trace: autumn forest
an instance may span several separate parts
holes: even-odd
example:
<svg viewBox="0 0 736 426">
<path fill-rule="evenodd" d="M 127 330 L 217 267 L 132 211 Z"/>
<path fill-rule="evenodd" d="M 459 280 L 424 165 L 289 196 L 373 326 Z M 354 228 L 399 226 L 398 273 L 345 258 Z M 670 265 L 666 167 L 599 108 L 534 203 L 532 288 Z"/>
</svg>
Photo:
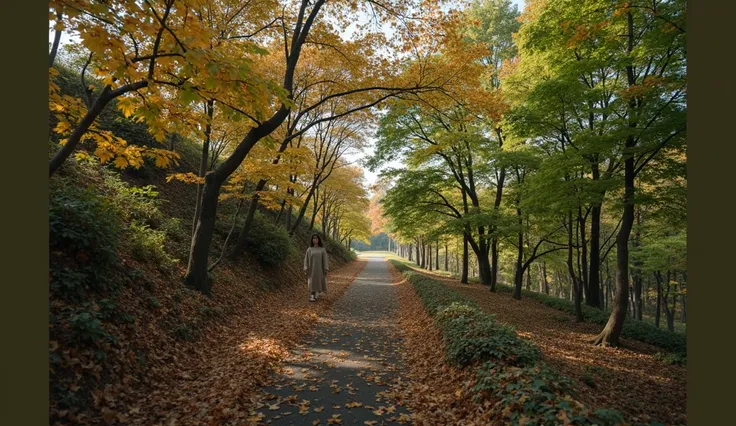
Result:
<svg viewBox="0 0 736 426">
<path fill-rule="evenodd" d="M 409 1 L 381 0 L 49 0 L 49 424 L 240 425 L 414 424 L 419 425 L 686 425 L 687 343 L 687 28 L 685 0 L 525 0 Z M 314 278 L 324 277 L 327 290 L 313 291 Z"/>
</svg>

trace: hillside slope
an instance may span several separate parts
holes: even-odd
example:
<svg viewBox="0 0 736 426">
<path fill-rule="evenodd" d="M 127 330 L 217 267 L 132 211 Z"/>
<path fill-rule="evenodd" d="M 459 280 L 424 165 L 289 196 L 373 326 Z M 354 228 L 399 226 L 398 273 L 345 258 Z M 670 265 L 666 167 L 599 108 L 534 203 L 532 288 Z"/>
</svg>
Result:
<svg viewBox="0 0 736 426">
<path fill-rule="evenodd" d="M 212 297 L 207 297 L 183 285 L 182 277 L 186 267 L 196 192 L 195 186 L 165 179 L 170 172 L 192 172 L 198 161 L 196 144 L 180 140 L 174 148 L 183 158 L 176 170 L 163 170 L 147 165 L 139 170 L 118 171 L 94 161 L 69 159 L 50 180 L 50 396 L 51 422 L 80 424 L 121 421 L 104 408 L 112 399 L 123 406 L 133 388 L 139 395 L 142 389 L 176 375 L 179 364 L 206 345 L 210 330 L 257 308 L 266 294 L 303 292 L 306 301 L 307 293 L 303 286 L 302 257 L 311 232 L 303 226 L 291 238 L 270 212 L 261 212 L 254 223 L 248 251 L 236 262 L 223 262 L 212 272 L 213 284 Z M 211 260 L 217 259 L 232 222 L 236 201 L 227 200 L 218 211 L 218 225 L 211 251 Z M 327 239 L 331 270 L 350 262 L 355 257 L 342 246 Z M 51 153 L 59 146 L 51 142 Z"/>
</svg>

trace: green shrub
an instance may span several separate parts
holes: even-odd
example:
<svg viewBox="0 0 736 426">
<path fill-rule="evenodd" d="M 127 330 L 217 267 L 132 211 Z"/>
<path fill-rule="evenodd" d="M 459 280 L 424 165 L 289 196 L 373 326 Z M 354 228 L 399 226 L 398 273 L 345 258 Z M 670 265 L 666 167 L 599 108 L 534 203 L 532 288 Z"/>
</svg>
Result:
<svg viewBox="0 0 736 426">
<path fill-rule="evenodd" d="M 92 191 L 70 186 L 51 194 L 49 217 L 50 232 L 49 237 L 49 246 L 52 251 L 56 250 L 67 251 L 92 262 L 102 265 L 112 262 L 116 259 L 116 250 L 120 242 L 121 220 L 119 212 L 105 199 L 96 195 Z"/>
<path fill-rule="evenodd" d="M 103 168 L 104 187 L 104 191 L 111 201 L 123 214 L 125 223 L 137 222 L 143 223 L 155 228 L 160 227 L 163 220 L 163 215 L 160 210 L 161 200 L 157 198 L 159 194 L 155 189 L 155 186 L 151 185 L 140 187 L 131 186 L 127 183 L 121 180 L 116 171 Z"/>
<path fill-rule="evenodd" d="M 686 365 L 687 359 L 685 355 L 681 353 L 660 353 L 655 354 L 655 358 L 659 360 L 668 365 Z"/>
<path fill-rule="evenodd" d="M 459 366 L 471 365 L 477 361 L 496 360 L 512 365 L 526 365 L 534 363 L 540 356 L 538 349 L 525 340 L 519 339 L 512 327 L 499 323 L 490 315 L 464 304 L 454 303 L 436 313 L 436 319 L 443 331 L 447 356 Z"/>
<path fill-rule="evenodd" d="M 61 297 L 73 301 L 83 301 L 90 289 L 98 291 L 114 290 L 117 286 L 114 271 L 118 263 L 117 253 L 122 231 L 121 215 L 109 202 L 91 191 L 73 186 L 63 186 L 51 192 L 49 214 L 50 288 Z"/>
<path fill-rule="evenodd" d="M 334 257 L 338 258 L 346 262 L 348 262 L 356 259 L 357 255 L 349 249 L 342 244 L 333 240 L 333 239 L 329 237 L 323 236 L 322 238 L 326 251 Z"/>
<path fill-rule="evenodd" d="M 83 308 L 77 311 L 73 311 L 68 320 L 72 337 L 81 343 L 94 345 L 99 344 L 103 339 L 113 343 L 117 343 L 115 338 L 108 333 L 104 328 L 97 313 Z"/>
<path fill-rule="evenodd" d="M 170 267 L 177 261 L 168 254 L 165 246 L 167 235 L 163 230 L 152 229 L 148 225 L 138 223 L 134 220 L 129 226 L 128 237 L 131 243 L 131 254 L 137 261 L 152 261 L 164 267 Z"/>
<path fill-rule="evenodd" d="M 440 328 L 448 362 L 462 367 L 489 360 L 502 361 L 510 365 L 526 365 L 535 362 L 540 356 L 539 350 L 525 340 L 518 338 L 514 329 L 507 325 L 497 322 L 494 317 L 481 310 L 476 304 L 450 289 L 438 281 L 411 271 L 403 272 L 415 288 L 420 298 Z"/>
<path fill-rule="evenodd" d="M 621 414 L 614 410 L 591 410 L 573 399 L 574 389 L 571 381 L 548 367 L 541 359 L 541 352 L 532 342 L 519 337 L 511 326 L 497 322 L 494 316 L 483 311 L 474 302 L 436 280 L 411 270 L 406 264 L 395 260 L 389 261 L 406 276 L 441 332 L 447 362 L 462 367 L 478 366 L 474 399 L 491 398 L 497 402 L 495 410 L 502 416 L 504 424 L 523 424 L 554 425 L 560 424 L 559 413 L 564 413 L 575 425 L 616 425 L 622 422 Z"/>
<path fill-rule="evenodd" d="M 182 228 L 181 224 L 181 220 L 178 218 L 166 218 L 162 221 L 160 229 L 166 233 L 166 235 L 175 241 L 178 242 L 186 241 L 189 236 Z"/>
<path fill-rule="evenodd" d="M 246 238 L 246 246 L 249 251 L 254 254 L 261 263 L 266 266 L 277 266 L 282 264 L 291 256 L 295 253 L 295 248 L 293 242 L 288 233 L 284 228 L 275 224 L 268 220 L 258 211 L 254 216 L 250 231 Z"/>
<path fill-rule="evenodd" d="M 487 362 L 478 369 L 477 376 L 478 380 L 474 388 L 476 400 L 490 397 L 496 399 L 506 416 L 503 423 L 519 425 L 524 418 L 524 424 L 552 426 L 562 424 L 558 416 L 562 411 L 569 418 L 570 424 L 581 425 L 617 425 L 623 422 L 621 414 L 614 410 L 593 410 L 580 404 L 573 399 L 574 391 L 572 382 L 542 363 L 525 367 L 507 366 L 491 362 Z"/>
</svg>

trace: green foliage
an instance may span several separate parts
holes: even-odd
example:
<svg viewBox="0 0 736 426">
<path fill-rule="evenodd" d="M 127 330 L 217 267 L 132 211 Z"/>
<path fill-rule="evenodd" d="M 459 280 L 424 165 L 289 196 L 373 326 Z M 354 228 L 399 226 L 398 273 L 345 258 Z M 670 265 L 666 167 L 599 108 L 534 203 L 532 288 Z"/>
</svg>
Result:
<svg viewBox="0 0 736 426">
<path fill-rule="evenodd" d="M 50 249 L 72 252 L 80 256 L 86 255 L 90 257 L 90 261 L 95 262 L 102 266 L 116 260 L 116 250 L 120 241 L 120 216 L 118 211 L 105 199 L 96 195 L 91 189 L 85 189 L 69 186 L 51 195 L 49 215 L 50 235 Z"/>
<path fill-rule="evenodd" d="M 507 366 L 487 361 L 477 372 L 478 381 L 473 389 L 477 392 L 476 399 L 487 397 L 499 400 L 499 404 L 505 414 L 504 424 L 524 424 L 547 425 L 561 425 L 561 412 L 571 421 L 564 424 L 586 425 L 617 425 L 622 423 L 622 415 L 614 410 L 593 410 L 580 404 L 573 399 L 574 390 L 571 381 L 543 364 L 524 367 Z"/>
<path fill-rule="evenodd" d="M 288 233 L 284 228 L 274 224 L 259 212 L 256 212 L 251 229 L 247 236 L 246 243 L 246 247 L 263 265 L 273 267 L 280 265 L 295 254 L 295 249 L 294 244 Z"/>
<path fill-rule="evenodd" d="M 621 414 L 614 410 L 592 410 L 573 399 L 574 389 L 571 380 L 558 374 L 542 362 L 540 350 L 530 341 L 520 338 L 511 326 L 497 322 L 493 316 L 484 312 L 473 302 L 436 280 L 413 271 L 403 262 L 390 260 L 393 266 L 406 276 L 441 331 L 447 361 L 460 367 L 477 366 L 477 382 L 473 388 L 475 400 L 490 398 L 497 402 L 496 409 L 503 415 L 503 424 L 516 424 L 558 425 L 563 414 L 575 425 L 616 425 L 622 422 Z"/>
<path fill-rule="evenodd" d="M 133 221 L 129 226 L 129 237 L 131 244 L 131 254 L 136 260 L 143 261 L 153 261 L 158 265 L 167 268 L 172 266 L 177 262 L 168 253 L 165 246 L 167 235 L 165 231 L 153 229 L 150 226 Z"/>
<path fill-rule="evenodd" d="M 119 260 L 118 251 L 124 246 L 129 248 L 132 256 L 137 260 L 170 267 L 174 263 L 165 246 L 168 239 L 167 229 L 173 231 L 177 223 L 163 218 L 154 186 L 132 187 L 122 180 L 117 172 L 101 166 L 95 161 L 70 161 L 65 164 L 64 172 L 50 182 L 49 234 L 51 289 L 61 297 L 77 303 L 88 300 L 90 290 L 113 298 L 125 278 L 136 280 L 133 276 L 117 273 L 122 267 Z"/>
<path fill-rule="evenodd" d="M 687 361 L 686 354 L 682 353 L 660 353 L 655 354 L 655 358 L 659 360 L 668 365 L 686 365 Z"/>
<path fill-rule="evenodd" d="M 533 364 L 540 356 L 539 351 L 526 340 L 519 339 L 512 327 L 497 322 L 492 315 L 488 315 L 477 308 L 472 308 L 468 305 L 455 302 L 437 312 L 435 319 L 442 329 L 446 347 L 446 356 L 460 366 L 471 365 L 477 361 L 490 360 L 498 360 L 510 365 L 526 365 Z"/>
<path fill-rule="evenodd" d="M 62 296 L 74 301 L 84 300 L 89 289 L 102 291 L 112 289 L 114 285 L 112 270 L 117 264 L 117 249 L 120 243 L 122 226 L 120 212 L 105 199 L 95 194 L 92 190 L 79 188 L 74 186 L 62 186 L 59 190 L 52 191 L 50 199 L 49 220 L 49 234 L 51 290 L 60 292 Z"/>
<path fill-rule="evenodd" d="M 356 254 L 342 244 L 336 241 L 329 237 L 323 237 L 323 244 L 327 252 L 334 257 L 338 258 L 346 262 L 354 260 L 357 258 Z"/>
<path fill-rule="evenodd" d="M 105 330 L 100 319 L 100 313 L 88 310 L 84 307 L 79 310 L 72 310 L 68 318 L 68 324 L 70 328 L 70 335 L 80 343 L 94 345 L 98 345 L 105 341 L 117 343 L 116 339 Z"/>
<path fill-rule="evenodd" d="M 161 225 L 161 230 L 165 232 L 168 237 L 172 238 L 175 242 L 180 242 L 188 240 L 188 234 L 183 230 L 180 218 L 165 218 Z"/>
<path fill-rule="evenodd" d="M 205 318 L 212 318 L 216 319 L 223 318 L 225 314 L 224 310 L 220 307 L 200 306 L 198 310 L 201 316 Z"/>
<path fill-rule="evenodd" d="M 458 366 L 466 366 L 479 362 L 490 360 L 500 361 L 510 365 L 528 365 L 538 360 L 540 355 L 538 349 L 532 346 L 530 342 L 519 338 L 512 327 L 497 322 L 493 316 L 485 313 L 472 302 L 439 282 L 424 275 L 408 271 L 404 273 L 441 329 L 447 361 Z M 391 261 L 395 265 L 399 262 Z"/>
</svg>

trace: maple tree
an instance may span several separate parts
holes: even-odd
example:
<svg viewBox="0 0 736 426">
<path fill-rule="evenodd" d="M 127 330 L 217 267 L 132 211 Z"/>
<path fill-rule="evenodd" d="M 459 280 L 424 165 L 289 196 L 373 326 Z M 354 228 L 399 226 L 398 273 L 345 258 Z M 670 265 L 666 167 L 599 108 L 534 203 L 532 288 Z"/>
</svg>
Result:
<svg viewBox="0 0 736 426">
<path fill-rule="evenodd" d="M 320 36 L 329 37 L 326 27 L 317 19 L 324 2 L 319 0 L 312 5 L 303 0 L 299 9 L 290 44 L 283 46 L 286 56 L 282 87 L 287 96 L 288 101 L 283 101 L 270 117 L 248 131 L 242 140 L 234 149 L 231 155 L 214 170 L 205 177 L 201 211 L 194 234 L 190 257 L 184 282 L 208 294 L 210 286 L 206 276 L 209 248 L 211 243 L 220 189 L 225 182 L 237 169 L 253 147 L 262 139 L 270 135 L 286 120 L 293 105 L 295 74 L 303 45 L 311 43 L 321 43 Z M 389 81 L 381 81 L 381 75 L 393 69 L 385 58 L 377 59 L 379 66 L 369 68 L 369 85 L 345 88 L 339 81 L 334 86 L 335 91 L 327 93 L 302 111 L 302 114 L 318 109 L 334 100 L 350 100 L 343 110 L 322 116 L 288 137 L 295 138 L 305 133 L 315 126 L 372 107 L 385 100 L 406 93 L 412 93 L 441 90 L 442 76 L 428 76 L 421 70 L 410 69 Z M 316 32 L 309 39 L 310 29 L 315 25 Z M 397 7 L 385 8 L 390 16 Z M 368 35 L 366 39 L 375 40 L 376 36 Z M 363 51 L 363 56 L 371 51 Z"/>
<path fill-rule="evenodd" d="M 99 90 L 90 84 L 83 100 L 55 93 L 51 84 L 50 108 L 59 120 L 55 130 L 62 138 L 62 147 L 50 160 L 50 176 L 73 153 L 80 142 L 93 139 L 96 143 L 95 155 L 105 162 L 113 159 L 118 167 L 141 166 L 143 155 L 155 158 L 157 166 L 165 167 L 177 157 L 172 151 L 160 149 L 146 149 L 132 145 L 108 132 L 100 131 L 95 124 L 101 112 L 114 100 L 125 116 L 146 122 L 157 140 L 162 141 L 167 131 L 186 120 L 187 111 L 182 111 L 190 103 L 201 99 L 207 90 L 211 100 L 219 89 L 241 91 L 248 88 L 239 99 L 238 105 L 260 105 L 256 101 L 270 91 L 278 91 L 277 85 L 270 80 L 255 78 L 248 65 L 264 51 L 254 43 L 243 40 L 237 43 L 214 43 L 217 29 L 205 22 L 206 17 L 222 10 L 237 10 L 225 1 L 213 6 L 197 1 L 147 1 L 143 3 L 128 1 L 111 4 L 79 0 L 54 0 L 48 4 L 56 13 L 57 31 L 65 30 L 78 37 L 87 54 L 87 60 L 81 72 L 81 79 L 84 84 L 88 70 L 103 84 Z M 242 9 L 229 17 L 232 26 L 227 29 L 235 32 L 262 24 L 257 14 L 250 15 L 247 21 L 238 16 Z"/>
<path fill-rule="evenodd" d="M 684 399 L 679 378 L 666 383 L 625 373 L 636 370 L 683 376 L 685 362 L 683 324 L 687 303 L 685 18 L 683 1 L 626 2 L 531 0 L 520 16 L 509 0 L 472 0 L 456 11 L 447 4 L 305 0 L 294 1 L 156 0 L 110 2 L 52 0 L 49 18 L 56 31 L 49 55 L 49 97 L 54 147 L 49 173 L 53 175 L 72 153 L 76 157 L 54 177 L 52 304 L 53 419 L 72 422 L 231 421 L 261 421 L 264 417 L 240 406 L 263 381 L 324 308 L 314 308 L 297 292 L 252 291 L 303 279 L 292 249 L 312 232 L 321 231 L 331 256 L 349 260 L 353 241 L 377 242 L 434 274 L 412 271 L 401 295 L 411 366 L 421 372 L 411 385 L 433 389 L 429 397 L 407 394 L 422 421 L 446 424 L 475 420 L 482 423 L 534 418 L 552 423 L 569 415 L 568 394 L 553 413 L 535 399 L 541 383 L 560 384 L 554 372 L 527 363 L 535 345 L 579 386 L 597 380 L 613 392 L 581 392 L 586 408 L 614 405 L 634 421 L 650 422 L 649 413 L 622 397 L 629 378 L 644 401 L 670 407 Z M 127 187 L 107 165 L 140 168 L 148 157 L 161 169 L 177 163 L 183 153 L 188 164 L 167 177 L 193 186 Z M 347 158 L 366 147 L 375 130 L 378 142 L 368 166 L 374 170 L 397 161 L 368 192 L 362 171 Z M 502 361 L 463 371 L 442 363 L 482 359 L 490 351 Z M 342 292 L 363 266 L 359 262 L 337 272 L 334 288 Z M 621 337 L 632 340 L 631 351 L 606 351 L 581 341 L 601 331 L 594 344 L 617 345 Z M 152 199 L 165 192 L 178 218 L 166 220 Z M 123 128 L 135 121 L 163 145 L 155 146 Z M 684 410 L 649 409 L 673 424 L 684 419 Z M 80 418 L 76 393 L 83 386 L 92 418 Z M 187 262 L 185 287 L 177 284 L 175 261 Z M 118 318 L 118 301 L 144 320 Z M 449 300 L 468 304 L 442 311 L 436 309 Z M 62 31 L 81 40 L 61 47 Z M 146 392 L 126 389 L 146 377 Z M 305 416 L 309 401 L 289 401 Z M 116 125 L 108 127 L 105 114 L 115 107 Z M 183 388 L 188 400 L 161 390 Z M 603 364 L 611 376 L 590 374 Z M 132 171 L 126 178 L 137 182 L 146 176 Z M 276 413 L 281 402 L 270 401 L 265 408 Z M 83 182 L 89 191 L 64 187 Z M 213 388 L 226 399 L 213 403 Z M 334 302 L 340 294 L 331 294 L 321 301 Z M 112 273 L 96 273 L 103 263 Z M 504 387 L 512 377 L 518 389 Z M 178 247 L 175 260 L 166 251 Z M 167 345 L 174 335 L 182 344 Z M 336 413 L 328 423 L 343 422 Z"/>
<path fill-rule="evenodd" d="M 368 208 L 369 202 L 363 182 L 362 169 L 352 166 L 343 165 L 337 169 L 320 185 L 318 190 L 320 195 L 315 197 L 315 204 L 311 221 L 310 230 L 314 227 L 315 220 L 319 217 L 323 235 L 331 235 L 334 240 L 344 243 L 349 248 L 352 240 L 367 241 L 371 234 L 370 227 L 370 222 L 366 213 Z"/>
</svg>

